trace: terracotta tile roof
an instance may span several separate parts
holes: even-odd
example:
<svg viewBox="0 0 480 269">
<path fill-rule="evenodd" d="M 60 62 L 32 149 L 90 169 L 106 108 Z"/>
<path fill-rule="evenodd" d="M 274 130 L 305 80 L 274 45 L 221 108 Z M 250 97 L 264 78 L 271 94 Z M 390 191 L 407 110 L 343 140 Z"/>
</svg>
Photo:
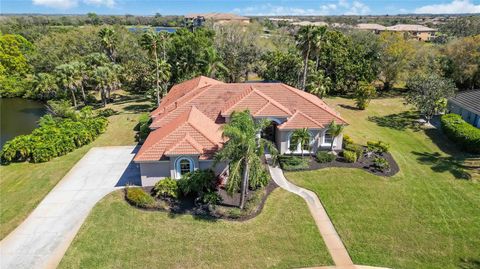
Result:
<svg viewBox="0 0 480 269">
<path fill-rule="evenodd" d="M 215 151 L 223 145 L 221 126 L 225 123 L 225 119 L 234 111 L 249 109 L 254 117 L 266 117 L 287 118 L 287 121 L 280 125 L 279 129 L 316 128 L 325 128 L 333 119 L 336 123 L 345 124 L 347 123 L 332 109 L 320 99 L 313 95 L 281 83 L 224 83 L 204 77 L 199 77 L 174 86 L 161 103 L 158 109 L 152 112 L 152 131 L 137 155 L 134 161 L 145 161 L 158 160 L 172 154 L 198 154 L 201 159 L 207 159 L 212 157 Z"/>
<path fill-rule="evenodd" d="M 433 29 L 422 25 L 406 24 L 397 24 L 397 25 L 386 27 L 387 30 L 394 31 L 405 31 L 424 32 L 429 32 L 436 31 L 436 29 Z"/>
<path fill-rule="evenodd" d="M 356 27 L 357 29 L 366 30 L 377 30 L 382 31 L 387 29 L 388 28 L 384 26 L 379 24 L 371 23 L 359 23 L 361 24 L 357 24 Z"/>
<path fill-rule="evenodd" d="M 325 127 L 324 125 L 316 121 L 310 117 L 300 111 L 296 111 L 294 115 L 291 117 L 287 119 L 288 120 L 277 127 L 280 129 L 298 129 L 302 128 L 317 129 L 321 129 Z"/>
<path fill-rule="evenodd" d="M 222 137 L 221 125 L 215 123 L 195 107 L 191 107 L 182 113 L 172 121 L 160 128 L 151 132 L 134 159 L 136 161 L 153 161 L 162 159 L 165 155 L 198 154 L 200 159 L 209 159 L 222 145 L 224 141 Z"/>
</svg>

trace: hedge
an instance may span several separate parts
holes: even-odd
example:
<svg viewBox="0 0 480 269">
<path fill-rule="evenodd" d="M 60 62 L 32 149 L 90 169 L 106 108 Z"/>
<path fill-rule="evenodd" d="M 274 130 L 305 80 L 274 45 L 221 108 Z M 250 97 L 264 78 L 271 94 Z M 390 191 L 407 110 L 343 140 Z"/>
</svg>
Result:
<svg viewBox="0 0 480 269">
<path fill-rule="evenodd" d="M 441 117 L 441 123 L 442 129 L 448 138 L 455 143 L 461 146 L 467 152 L 479 154 L 480 152 L 480 129 L 473 126 L 463 120 L 460 115 L 454 114 L 446 114 Z"/>
<path fill-rule="evenodd" d="M 39 126 L 31 134 L 18 136 L 4 144 L 1 154 L 1 159 L 2 163 L 30 161 L 35 162 L 47 162 L 53 158 L 67 154 L 75 149 L 92 142 L 99 135 L 105 131 L 108 121 L 103 117 L 80 117 L 76 119 L 69 119 L 55 118 L 50 115 L 47 115 L 41 118 Z"/>
</svg>

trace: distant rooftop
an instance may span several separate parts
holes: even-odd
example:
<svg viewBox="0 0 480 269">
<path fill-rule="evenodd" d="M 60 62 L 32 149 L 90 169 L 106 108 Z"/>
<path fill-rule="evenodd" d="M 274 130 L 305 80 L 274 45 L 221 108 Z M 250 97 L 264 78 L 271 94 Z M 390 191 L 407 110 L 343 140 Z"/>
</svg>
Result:
<svg viewBox="0 0 480 269">
<path fill-rule="evenodd" d="M 362 24 L 357 24 L 356 28 L 358 29 L 365 30 L 376 30 L 381 31 L 386 30 L 387 27 L 384 26 L 379 24 L 371 23 L 360 23 Z"/>
<path fill-rule="evenodd" d="M 328 23 L 322 21 L 316 22 L 305 21 L 301 21 L 299 22 L 293 22 L 292 25 L 305 26 L 328 26 Z"/>
<path fill-rule="evenodd" d="M 190 18 L 203 17 L 206 19 L 219 20 L 249 20 L 249 18 L 247 17 L 240 16 L 235 14 L 227 13 L 191 13 L 193 14 L 189 14 L 185 15 L 186 18 Z"/>
<path fill-rule="evenodd" d="M 436 31 L 436 29 L 430 28 L 422 25 L 406 24 L 397 24 L 397 25 L 386 27 L 387 30 L 394 31 L 408 31 L 423 32 L 427 32 Z"/>
<path fill-rule="evenodd" d="M 458 93 L 453 97 L 449 100 L 459 105 L 468 110 L 480 115 L 480 89 L 478 90 L 473 90 L 461 92 Z"/>
</svg>

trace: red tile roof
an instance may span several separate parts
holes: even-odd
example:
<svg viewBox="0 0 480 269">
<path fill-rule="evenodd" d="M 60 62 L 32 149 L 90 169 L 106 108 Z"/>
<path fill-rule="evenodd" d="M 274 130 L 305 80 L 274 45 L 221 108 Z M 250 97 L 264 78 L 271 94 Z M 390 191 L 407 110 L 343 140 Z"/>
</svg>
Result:
<svg viewBox="0 0 480 269">
<path fill-rule="evenodd" d="M 336 123 L 347 124 L 340 116 L 320 99 L 313 95 L 281 83 L 232 83 L 228 84 L 205 77 L 199 77 L 173 86 L 158 108 L 151 113 L 152 121 L 150 126 L 153 130 L 135 158 L 136 161 L 148 161 L 161 159 L 168 155 L 193 154 L 198 155 L 202 159 L 211 158 L 213 154 L 223 143 L 221 127 L 227 117 L 234 111 L 240 111 L 248 109 L 254 117 L 272 117 L 288 119 L 283 124 L 279 125 L 279 129 L 288 129 L 307 128 L 316 129 L 325 128 L 333 119 Z"/>
</svg>

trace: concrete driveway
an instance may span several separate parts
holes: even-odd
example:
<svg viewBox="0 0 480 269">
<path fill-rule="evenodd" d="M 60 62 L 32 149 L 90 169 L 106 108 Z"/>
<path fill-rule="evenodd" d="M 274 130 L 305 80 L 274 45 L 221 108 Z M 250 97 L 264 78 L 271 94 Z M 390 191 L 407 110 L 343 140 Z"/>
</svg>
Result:
<svg viewBox="0 0 480 269">
<path fill-rule="evenodd" d="M 58 264 L 84 221 L 95 204 L 107 194 L 127 184 L 138 185 L 140 181 L 139 169 L 131 162 L 135 154 L 135 146 L 126 147 L 112 147 L 92 148 L 49 193 L 23 223 L 0 242 L 0 269 L 15 268 L 55 268 Z"/>
</svg>

